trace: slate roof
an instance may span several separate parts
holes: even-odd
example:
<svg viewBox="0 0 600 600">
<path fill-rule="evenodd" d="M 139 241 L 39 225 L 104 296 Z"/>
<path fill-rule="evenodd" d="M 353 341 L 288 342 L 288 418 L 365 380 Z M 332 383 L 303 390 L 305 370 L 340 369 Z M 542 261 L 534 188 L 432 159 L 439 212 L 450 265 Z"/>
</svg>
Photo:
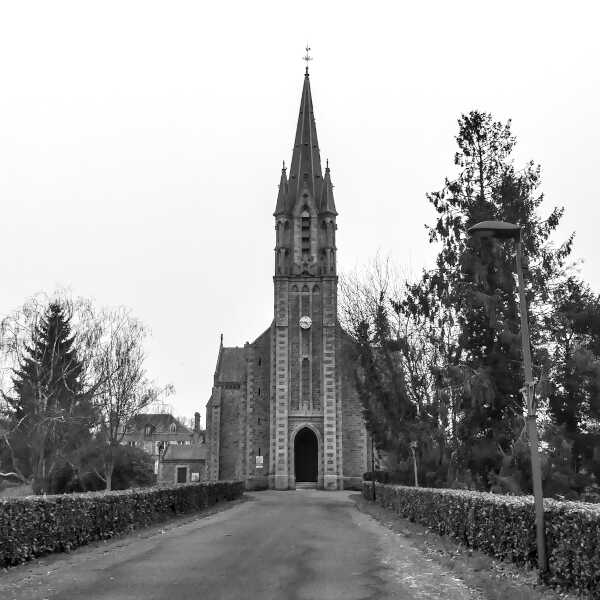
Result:
<svg viewBox="0 0 600 600">
<path fill-rule="evenodd" d="M 240 347 L 222 347 L 219 359 L 219 363 L 217 369 L 216 380 L 219 382 L 243 382 L 246 374 L 246 360 L 244 348 Z"/>
<path fill-rule="evenodd" d="M 163 461 L 183 461 L 206 460 L 207 454 L 207 447 L 203 444 L 184 445 L 174 444 L 169 444 L 163 457 Z"/>
<path fill-rule="evenodd" d="M 135 416 L 128 425 L 127 429 L 128 433 L 134 433 L 137 431 L 143 432 L 147 424 L 153 426 L 153 433 L 172 433 L 169 428 L 172 423 L 176 423 L 176 433 L 183 433 L 192 434 L 191 430 L 179 421 L 172 415 L 168 413 L 142 413 Z"/>
</svg>

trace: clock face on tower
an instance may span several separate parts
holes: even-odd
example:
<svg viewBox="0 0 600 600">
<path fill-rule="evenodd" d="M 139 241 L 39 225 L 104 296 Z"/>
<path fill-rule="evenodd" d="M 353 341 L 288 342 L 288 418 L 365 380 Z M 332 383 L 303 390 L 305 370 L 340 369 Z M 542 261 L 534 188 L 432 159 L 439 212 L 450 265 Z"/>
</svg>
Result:
<svg viewBox="0 0 600 600">
<path fill-rule="evenodd" d="M 310 317 L 308 316 L 302 316 L 299 321 L 299 324 L 301 328 L 305 329 L 309 329 L 312 325 L 312 321 Z"/>
</svg>

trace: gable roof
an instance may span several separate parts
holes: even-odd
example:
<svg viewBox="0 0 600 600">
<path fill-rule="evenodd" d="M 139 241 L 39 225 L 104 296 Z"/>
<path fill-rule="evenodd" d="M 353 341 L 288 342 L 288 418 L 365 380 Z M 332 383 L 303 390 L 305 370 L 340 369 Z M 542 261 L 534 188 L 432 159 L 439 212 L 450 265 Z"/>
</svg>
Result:
<svg viewBox="0 0 600 600">
<path fill-rule="evenodd" d="M 168 413 L 140 413 L 133 418 L 129 423 L 126 430 L 130 433 L 138 431 L 143 431 L 148 424 L 153 427 L 153 433 L 171 433 L 170 428 L 171 424 L 175 423 L 176 427 L 175 433 L 183 433 L 192 434 L 192 431 L 178 420 L 172 415 Z"/>
<path fill-rule="evenodd" d="M 244 348 L 240 347 L 222 347 L 216 374 L 216 382 L 243 382 L 246 372 L 246 358 Z"/>
</svg>

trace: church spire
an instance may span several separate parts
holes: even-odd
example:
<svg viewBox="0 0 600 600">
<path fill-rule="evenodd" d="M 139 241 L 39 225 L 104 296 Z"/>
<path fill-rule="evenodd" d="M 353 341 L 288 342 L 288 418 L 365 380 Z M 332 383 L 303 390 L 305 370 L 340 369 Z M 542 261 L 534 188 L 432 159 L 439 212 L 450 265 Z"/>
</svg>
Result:
<svg viewBox="0 0 600 600">
<path fill-rule="evenodd" d="M 292 158 L 290 166 L 289 189 L 289 201 L 291 206 L 301 192 L 306 188 L 313 198 L 317 199 L 320 195 L 322 184 L 322 176 L 319 150 L 308 70 L 305 74 L 298 120 Z"/>
</svg>

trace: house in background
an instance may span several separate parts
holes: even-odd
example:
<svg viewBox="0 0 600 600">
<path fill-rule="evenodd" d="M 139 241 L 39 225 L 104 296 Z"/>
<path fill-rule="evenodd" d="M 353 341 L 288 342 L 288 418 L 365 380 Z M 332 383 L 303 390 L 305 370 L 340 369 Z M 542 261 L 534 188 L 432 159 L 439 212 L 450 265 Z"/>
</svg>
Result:
<svg viewBox="0 0 600 600">
<path fill-rule="evenodd" d="M 194 428 L 190 429 L 170 413 L 142 413 L 135 416 L 129 423 L 122 444 L 138 447 L 142 449 L 152 457 L 154 464 L 154 473 L 158 475 L 160 458 L 170 446 L 182 447 L 203 445 L 205 432 L 200 429 L 200 415 L 197 411 L 194 416 Z"/>
</svg>

